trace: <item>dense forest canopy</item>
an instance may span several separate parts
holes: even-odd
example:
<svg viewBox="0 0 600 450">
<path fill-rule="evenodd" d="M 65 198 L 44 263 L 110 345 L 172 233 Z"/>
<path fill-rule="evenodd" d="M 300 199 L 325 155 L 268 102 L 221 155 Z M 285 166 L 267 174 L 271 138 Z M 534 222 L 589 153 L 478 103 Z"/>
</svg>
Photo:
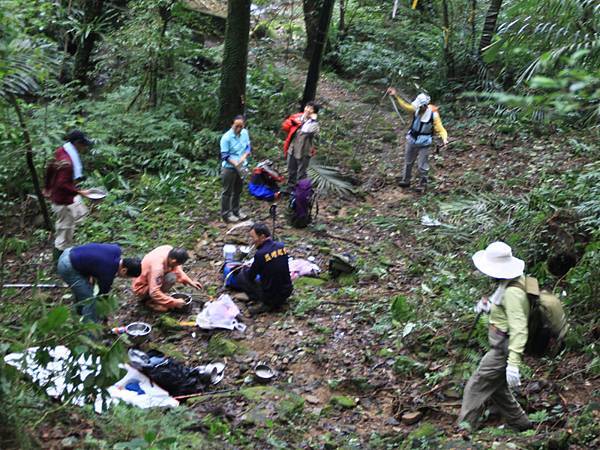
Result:
<svg viewBox="0 0 600 450">
<path fill-rule="evenodd" d="M 273 0 L 186 1 L 180 0 L 0 0 L 0 397 L 0 448 L 493 448 L 594 448 L 600 445 L 599 415 L 600 187 L 600 3 L 596 0 Z M 295 257 L 311 257 L 324 271 L 319 277 L 297 279 L 286 312 L 245 319 L 246 333 L 195 333 L 180 324 L 196 317 L 151 314 L 136 303 L 125 280 L 97 303 L 105 324 L 78 321 L 68 289 L 35 287 L 58 284 L 52 253 L 56 208 L 44 194 L 46 168 L 71 130 L 82 130 L 95 144 L 82 156 L 85 178 L 82 189 L 101 188 L 109 194 L 104 201 L 90 204 L 89 218 L 76 229 L 75 243 L 116 242 L 130 254 L 142 256 L 161 244 L 186 247 L 192 256 L 185 266 L 203 284 L 200 296 L 212 299 L 222 292 L 221 257 L 227 230 L 220 217 L 220 141 L 236 115 L 242 115 L 252 142 L 251 167 L 268 158 L 284 173 L 282 121 L 314 100 L 319 106 L 320 133 L 307 171 L 319 196 L 317 219 L 302 231 L 285 224 L 286 201 L 271 205 L 242 194 L 242 202 L 253 218 L 276 225 L 276 235 Z M 562 354 L 554 358 L 525 360 L 519 401 L 536 427 L 521 434 L 491 425 L 467 438 L 455 428 L 461 393 L 487 345 L 487 317 L 474 322 L 473 305 L 491 286 L 474 275 L 470 256 L 498 239 L 507 243 L 541 285 L 561 298 L 571 325 Z M 5 355 L 36 347 L 38 363 L 50 360 L 48 349 L 63 344 L 74 354 L 97 357 L 102 369 L 84 381 L 74 374 L 75 362 L 65 371 L 86 396 L 94 397 L 120 379 L 130 341 L 107 330 L 141 319 L 154 324 L 152 348 L 192 366 L 226 360 L 226 378 L 215 394 L 190 400 L 173 409 L 139 409 L 120 404 L 103 413 L 55 399 L 4 360 Z M 426 92 L 448 131 L 448 145 L 431 144 L 429 185 L 423 194 L 399 188 L 406 132 L 412 120 L 387 93 L 391 86 L 408 102 Z M 258 386 L 247 380 L 258 361 L 269 361 L 280 373 L 273 385 Z M 329 260 L 336 254 L 349 254 L 357 271 L 337 278 L 325 273 Z"/>
</svg>

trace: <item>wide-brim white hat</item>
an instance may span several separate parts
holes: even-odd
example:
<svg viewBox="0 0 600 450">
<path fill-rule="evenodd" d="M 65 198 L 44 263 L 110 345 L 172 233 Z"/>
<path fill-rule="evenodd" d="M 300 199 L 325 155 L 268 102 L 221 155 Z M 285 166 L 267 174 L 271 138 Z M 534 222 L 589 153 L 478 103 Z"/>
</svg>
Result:
<svg viewBox="0 0 600 450">
<path fill-rule="evenodd" d="M 474 265 L 483 273 L 491 277 L 498 279 L 512 279 L 517 277 L 523 275 L 525 264 L 523 260 L 513 257 L 511 249 L 508 245 L 503 242 L 498 241 L 492 243 L 484 250 L 479 251 L 474 254 L 472 258 Z"/>
</svg>

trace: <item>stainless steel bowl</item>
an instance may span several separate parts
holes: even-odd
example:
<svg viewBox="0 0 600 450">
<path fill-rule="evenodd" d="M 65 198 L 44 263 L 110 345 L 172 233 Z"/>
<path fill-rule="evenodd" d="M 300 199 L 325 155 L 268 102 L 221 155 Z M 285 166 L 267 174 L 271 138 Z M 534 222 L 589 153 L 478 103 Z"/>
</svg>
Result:
<svg viewBox="0 0 600 450">
<path fill-rule="evenodd" d="M 87 196 L 86 197 L 91 200 L 94 201 L 100 201 L 104 199 L 107 195 L 107 193 L 104 189 L 98 188 L 92 188 L 87 191 L 89 192 Z"/>
<path fill-rule="evenodd" d="M 267 365 L 263 363 L 259 363 L 255 368 L 254 372 L 256 380 L 262 383 L 267 383 L 273 380 L 275 376 L 275 371 Z"/>
<path fill-rule="evenodd" d="M 147 339 L 150 334 L 152 329 L 151 325 L 143 322 L 134 322 L 126 326 L 125 331 L 127 335 L 134 343 L 138 344 L 143 342 Z"/>
<path fill-rule="evenodd" d="M 185 293 L 181 292 L 177 292 L 171 295 L 171 296 L 176 299 L 180 299 L 184 301 L 185 303 L 186 304 L 182 307 L 178 309 L 178 311 L 183 312 L 189 312 L 191 309 L 193 302 L 193 300 L 192 295 Z"/>
</svg>

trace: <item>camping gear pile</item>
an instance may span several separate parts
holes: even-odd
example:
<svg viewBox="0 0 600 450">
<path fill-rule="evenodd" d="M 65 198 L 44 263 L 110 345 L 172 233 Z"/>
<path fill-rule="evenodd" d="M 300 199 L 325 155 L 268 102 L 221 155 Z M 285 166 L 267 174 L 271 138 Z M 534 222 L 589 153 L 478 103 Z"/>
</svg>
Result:
<svg viewBox="0 0 600 450">
<path fill-rule="evenodd" d="M 152 350 L 146 353 L 142 351 L 133 349 L 129 351 L 129 355 L 131 366 L 145 374 L 146 376 L 165 390 L 172 396 L 176 396 L 192 394 L 205 389 L 209 385 L 218 383 L 223 378 L 222 374 L 225 366 L 221 364 L 211 364 L 190 368 L 172 358 L 166 356 L 160 352 Z"/>
</svg>

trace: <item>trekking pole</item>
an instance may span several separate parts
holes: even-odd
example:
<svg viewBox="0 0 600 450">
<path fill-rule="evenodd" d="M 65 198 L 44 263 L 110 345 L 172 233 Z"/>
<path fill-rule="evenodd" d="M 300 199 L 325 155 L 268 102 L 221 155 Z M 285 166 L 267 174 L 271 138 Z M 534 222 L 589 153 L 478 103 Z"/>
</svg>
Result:
<svg viewBox="0 0 600 450">
<path fill-rule="evenodd" d="M 42 284 L 22 283 L 10 283 L 6 284 L 3 284 L 2 287 L 5 288 L 46 288 L 50 289 L 59 288 L 67 288 L 70 286 L 63 284 Z"/>
<path fill-rule="evenodd" d="M 277 207 L 277 203 L 272 203 L 269 210 L 269 213 L 272 220 L 272 234 L 274 241 L 275 239 L 275 229 L 276 223 Z"/>
<path fill-rule="evenodd" d="M 459 139 L 449 141 L 444 147 L 444 144 L 437 144 L 436 147 L 435 153 L 438 154 L 439 154 L 441 148 L 447 147 L 457 142 L 461 142 L 461 140 Z"/>
<path fill-rule="evenodd" d="M 481 315 L 482 315 L 483 311 L 480 311 L 477 315 L 468 335 L 466 339 L 467 344 L 468 343 L 472 336 L 476 328 L 476 327 Z"/>
<path fill-rule="evenodd" d="M 372 108 L 368 115 L 363 128 L 363 134 L 362 132 L 360 143 L 356 147 L 361 148 L 364 142 L 365 137 L 367 133 L 366 132 L 368 129 L 370 125 L 372 117 L 375 111 L 379 106 L 384 99 L 388 94 L 386 88 L 386 90 L 383 95 L 379 100 Z"/>
<path fill-rule="evenodd" d="M 399 118 L 401 123 L 404 124 L 405 124 L 405 120 L 398 109 L 396 103 L 392 97 L 393 96 L 389 96 L 391 102 L 393 107 Z"/>
</svg>

